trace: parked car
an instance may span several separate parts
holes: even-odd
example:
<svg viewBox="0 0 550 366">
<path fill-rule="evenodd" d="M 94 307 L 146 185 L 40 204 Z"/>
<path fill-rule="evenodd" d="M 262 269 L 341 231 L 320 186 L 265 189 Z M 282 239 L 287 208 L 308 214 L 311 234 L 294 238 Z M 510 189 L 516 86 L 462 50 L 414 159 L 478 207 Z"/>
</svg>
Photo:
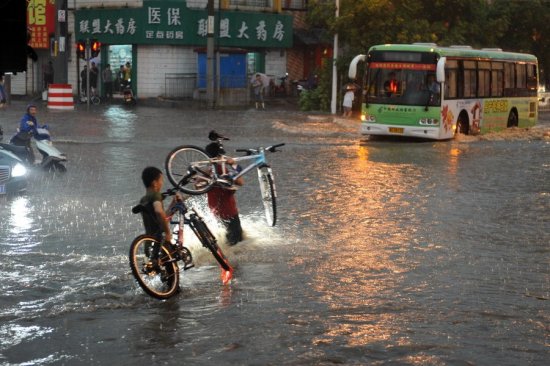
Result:
<svg viewBox="0 0 550 366">
<path fill-rule="evenodd" d="M 26 190 L 27 184 L 28 169 L 25 166 L 24 162 L 14 154 L 2 147 L 3 143 L 0 143 L 0 195 L 19 193 Z M 0 128 L 0 141 L 2 140 L 3 134 L 1 127 Z"/>
</svg>

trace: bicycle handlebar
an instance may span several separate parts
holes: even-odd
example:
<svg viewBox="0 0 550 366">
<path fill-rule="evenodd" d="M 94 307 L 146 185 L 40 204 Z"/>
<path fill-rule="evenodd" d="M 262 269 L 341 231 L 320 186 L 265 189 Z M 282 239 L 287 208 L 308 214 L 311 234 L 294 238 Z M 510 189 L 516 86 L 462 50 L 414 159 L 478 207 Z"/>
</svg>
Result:
<svg viewBox="0 0 550 366">
<path fill-rule="evenodd" d="M 166 191 L 161 193 L 164 200 L 167 196 L 171 196 L 175 195 L 178 191 L 178 189 L 176 188 L 171 188 L 167 190 Z"/>
<path fill-rule="evenodd" d="M 274 152 L 279 151 L 275 149 L 278 147 L 280 147 L 285 145 L 285 143 L 279 143 L 281 144 L 276 144 L 265 148 L 261 148 L 265 151 Z M 243 152 L 247 154 L 248 155 L 250 155 L 258 152 L 259 148 L 257 149 L 237 149 L 234 151 L 239 152 Z"/>
<path fill-rule="evenodd" d="M 172 188 L 167 190 L 166 191 L 161 193 L 163 199 L 169 196 L 175 195 L 178 191 L 178 189 L 176 188 Z M 137 204 L 139 205 L 133 206 L 131 210 L 133 214 L 137 214 L 143 212 L 145 208 L 142 204 Z"/>
</svg>

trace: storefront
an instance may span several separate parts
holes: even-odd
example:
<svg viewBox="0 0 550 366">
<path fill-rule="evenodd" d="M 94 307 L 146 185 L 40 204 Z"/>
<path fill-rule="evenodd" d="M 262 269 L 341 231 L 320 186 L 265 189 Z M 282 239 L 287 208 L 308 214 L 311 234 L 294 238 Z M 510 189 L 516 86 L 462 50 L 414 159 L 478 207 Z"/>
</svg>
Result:
<svg viewBox="0 0 550 366">
<path fill-rule="evenodd" d="M 141 8 L 80 9 L 75 12 L 75 40 L 98 39 L 102 44 L 101 52 L 97 60 L 101 71 L 104 65 L 109 64 L 114 73 L 122 64 L 130 63 L 132 72 L 131 79 L 135 94 L 142 99 L 170 95 L 169 81 L 177 77 L 182 80 L 186 78 L 195 80 L 188 85 L 194 89 L 192 94 L 196 97 L 203 88 L 200 71 L 203 60 L 207 37 L 207 10 L 188 9 L 184 1 L 166 1 L 144 1 Z M 274 73 L 283 73 L 286 66 L 286 49 L 292 46 L 293 33 L 292 24 L 292 16 L 284 14 L 217 10 L 215 18 L 215 40 L 218 64 L 216 68 L 219 88 L 242 88 L 243 84 L 238 79 L 247 80 L 250 73 L 272 71 Z M 220 82 L 230 78 L 233 82 Z M 189 95 L 189 90 L 185 90 L 185 96 Z"/>
</svg>

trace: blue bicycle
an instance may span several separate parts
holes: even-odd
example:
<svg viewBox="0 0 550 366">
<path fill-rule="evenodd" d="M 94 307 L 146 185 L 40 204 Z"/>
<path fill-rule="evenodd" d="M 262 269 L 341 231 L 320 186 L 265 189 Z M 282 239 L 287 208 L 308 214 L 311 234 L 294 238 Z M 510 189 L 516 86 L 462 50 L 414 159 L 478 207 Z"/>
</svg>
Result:
<svg viewBox="0 0 550 366">
<path fill-rule="evenodd" d="M 214 158 L 209 157 L 205 150 L 197 146 L 183 145 L 175 148 L 166 156 L 165 165 L 167 176 L 173 186 L 188 194 L 197 195 L 207 193 L 215 184 L 229 188 L 233 188 L 233 181 L 256 168 L 259 182 L 266 220 L 269 226 L 274 226 L 277 218 L 276 191 L 272 169 L 267 163 L 266 152 L 277 152 L 277 148 L 286 144 L 282 143 L 267 147 L 240 149 L 235 150 L 246 154 L 244 156 L 230 157 L 224 155 Z M 209 135 L 209 139 L 218 143 L 221 152 L 225 152 L 222 142 L 230 139 L 215 132 L 211 131 Z M 228 160 L 230 160 L 235 164 L 246 164 L 240 172 L 235 172 Z"/>
</svg>

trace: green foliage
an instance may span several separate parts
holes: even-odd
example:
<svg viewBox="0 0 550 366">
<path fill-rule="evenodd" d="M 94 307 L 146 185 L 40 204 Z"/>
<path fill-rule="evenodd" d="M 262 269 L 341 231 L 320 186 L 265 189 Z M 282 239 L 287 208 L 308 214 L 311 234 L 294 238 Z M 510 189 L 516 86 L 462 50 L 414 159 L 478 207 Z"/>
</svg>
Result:
<svg viewBox="0 0 550 366">
<path fill-rule="evenodd" d="M 321 68 L 317 73 L 318 77 L 318 85 L 315 89 L 302 92 L 300 95 L 299 106 L 302 111 L 320 110 L 321 111 L 330 111 L 332 76 L 332 59 L 325 59 Z"/>
<path fill-rule="evenodd" d="M 299 106 L 300 110 L 305 111 L 320 110 L 319 93 L 319 89 L 318 88 L 311 90 L 305 90 L 301 92 L 299 99 Z"/>
<path fill-rule="evenodd" d="M 376 44 L 391 43 L 431 42 L 444 46 L 459 44 L 467 44 L 477 48 L 484 47 L 499 47 L 509 51 L 533 53 L 539 58 L 540 69 L 550 74 L 550 32 L 547 27 L 550 22 L 550 1 L 544 0 L 374 0 L 340 0 L 339 18 L 335 17 L 335 1 L 317 0 L 309 0 L 308 21 L 310 25 L 327 29 L 331 35 L 338 34 L 343 53 L 338 54 L 339 75 L 346 71 L 341 65 L 349 62 L 353 56 L 367 51 L 369 47 Z"/>
</svg>

